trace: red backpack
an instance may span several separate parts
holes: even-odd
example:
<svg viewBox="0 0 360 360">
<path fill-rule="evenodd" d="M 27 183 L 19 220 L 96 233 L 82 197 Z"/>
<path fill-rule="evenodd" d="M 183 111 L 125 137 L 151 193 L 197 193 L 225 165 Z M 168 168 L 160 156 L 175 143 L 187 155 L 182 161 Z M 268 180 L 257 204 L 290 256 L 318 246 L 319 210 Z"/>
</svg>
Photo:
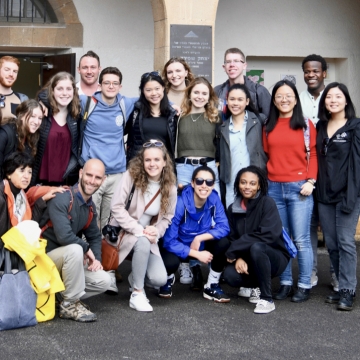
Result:
<svg viewBox="0 0 360 360">
<path fill-rule="evenodd" d="M 42 197 L 50 191 L 52 187 L 50 186 L 33 186 L 26 192 L 26 196 L 31 208 L 33 208 L 34 205 L 37 200 Z M 73 203 L 73 194 L 71 190 L 68 186 L 63 186 L 70 194 L 70 201 L 68 209 L 68 217 L 71 221 L 71 217 L 70 213 L 72 209 Z M 89 226 L 93 218 L 93 209 L 92 204 L 89 208 L 89 213 L 87 222 L 83 228 L 83 230 L 87 229 Z M 48 228 L 53 226 L 53 222 L 49 219 L 45 225 L 41 228 L 41 234 Z"/>
</svg>

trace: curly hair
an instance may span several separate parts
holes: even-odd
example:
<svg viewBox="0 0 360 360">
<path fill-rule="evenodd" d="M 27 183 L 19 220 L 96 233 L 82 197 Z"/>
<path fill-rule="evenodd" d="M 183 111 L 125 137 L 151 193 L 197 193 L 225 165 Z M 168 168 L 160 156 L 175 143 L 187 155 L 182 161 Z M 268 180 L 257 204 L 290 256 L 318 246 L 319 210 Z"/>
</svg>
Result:
<svg viewBox="0 0 360 360">
<path fill-rule="evenodd" d="M 196 77 L 189 85 L 185 90 L 184 99 L 181 106 L 182 116 L 185 116 L 191 113 L 192 105 L 190 98 L 191 93 L 193 89 L 196 85 L 203 84 L 208 87 L 209 91 L 209 100 L 205 107 L 205 116 L 211 123 L 215 123 L 219 122 L 219 119 L 217 107 L 218 98 L 208 80 L 204 77 Z"/>
<path fill-rule="evenodd" d="M 304 72 L 304 70 L 305 63 L 312 61 L 313 61 L 321 63 L 322 71 L 327 71 L 327 63 L 326 61 L 322 56 L 314 54 L 311 54 L 304 58 L 302 62 L 302 69 Z"/>
<path fill-rule="evenodd" d="M 193 81 L 195 77 L 191 70 L 190 66 L 187 63 L 183 58 L 177 57 L 173 57 L 167 61 L 162 72 L 162 77 L 165 84 L 166 91 L 168 92 L 171 86 L 171 84 L 168 79 L 167 76 L 167 69 L 170 64 L 175 63 L 179 63 L 183 65 L 185 69 L 188 73 L 185 79 L 185 85 L 187 86 Z"/>
<path fill-rule="evenodd" d="M 29 120 L 33 113 L 36 108 L 40 108 L 41 112 L 43 112 L 41 105 L 34 99 L 30 99 L 23 102 L 17 107 L 16 112 L 16 119 L 12 120 L 15 122 L 19 141 L 18 142 L 18 148 L 17 148 L 20 152 L 24 151 L 25 145 L 25 141 L 26 139 L 31 151 L 31 156 L 35 157 L 37 150 L 37 144 L 39 137 L 39 130 L 32 134 L 29 130 Z"/>
<path fill-rule="evenodd" d="M 80 113 L 80 101 L 74 77 L 70 73 L 64 72 L 59 72 L 51 78 L 47 84 L 45 85 L 44 89 L 48 91 L 48 97 L 50 105 L 51 110 L 54 115 L 58 113 L 59 111 L 58 105 L 55 99 L 54 94 L 54 89 L 57 85 L 59 81 L 66 80 L 71 80 L 72 86 L 74 93 L 72 101 L 68 104 L 68 110 L 72 117 L 76 119 Z"/>
<path fill-rule="evenodd" d="M 141 189 L 143 195 L 147 189 L 149 183 L 147 174 L 144 167 L 144 154 L 148 149 L 152 148 L 156 148 L 162 151 L 163 159 L 167 162 L 161 174 L 160 183 L 161 204 L 160 211 L 165 214 L 170 204 L 169 200 L 171 189 L 176 183 L 176 178 L 174 172 L 174 168 L 173 163 L 165 146 L 157 147 L 153 147 L 147 148 L 142 147 L 141 149 L 134 158 L 130 160 L 128 169 L 131 176 L 134 180 L 135 187 Z"/>
</svg>

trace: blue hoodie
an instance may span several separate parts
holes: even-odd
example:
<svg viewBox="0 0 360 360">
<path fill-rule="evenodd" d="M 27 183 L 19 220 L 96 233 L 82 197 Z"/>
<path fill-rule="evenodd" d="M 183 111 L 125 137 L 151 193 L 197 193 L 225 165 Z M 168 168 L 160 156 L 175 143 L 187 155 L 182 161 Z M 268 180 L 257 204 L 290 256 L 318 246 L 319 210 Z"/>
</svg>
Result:
<svg viewBox="0 0 360 360">
<path fill-rule="evenodd" d="M 184 259 L 189 256 L 190 246 L 194 238 L 198 235 L 209 233 L 217 240 L 228 235 L 230 230 L 228 222 L 224 208 L 216 191 L 214 189 L 205 202 L 203 210 L 199 212 L 196 211 L 194 200 L 194 190 L 190 184 L 184 188 L 181 195 L 177 199 L 175 214 L 169 227 L 164 236 L 164 248 L 169 251 Z M 204 243 L 202 241 L 199 251 L 204 250 Z"/>
<path fill-rule="evenodd" d="M 119 93 L 113 105 L 109 105 L 102 100 L 101 91 L 95 93 L 93 97 L 98 101 L 97 104 L 87 120 L 86 127 L 84 133 L 81 157 L 85 163 L 88 159 L 95 158 L 99 159 L 105 164 L 106 170 L 106 174 L 114 174 L 126 171 L 126 158 L 124 149 L 123 130 L 123 122 L 127 120 L 134 108 L 134 105 L 138 98 L 131 98 L 123 97 Z M 126 111 L 125 118 L 120 108 L 119 102 L 121 98 L 124 98 Z M 87 99 L 87 96 L 80 96 L 82 111 L 84 111 Z"/>
</svg>

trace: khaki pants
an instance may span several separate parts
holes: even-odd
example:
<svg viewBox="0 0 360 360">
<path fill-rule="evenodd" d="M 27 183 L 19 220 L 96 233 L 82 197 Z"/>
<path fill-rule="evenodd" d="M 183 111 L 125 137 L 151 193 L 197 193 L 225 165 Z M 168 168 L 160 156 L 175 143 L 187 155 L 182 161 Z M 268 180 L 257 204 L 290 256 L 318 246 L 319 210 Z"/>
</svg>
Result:
<svg viewBox="0 0 360 360">
<path fill-rule="evenodd" d="M 111 276 L 106 272 L 102 270 L 94 272 L 87 270 L 88 265 L 83 266 L 83 260 L 84 256 L 82 247 L 77 244 L 70 244 L 72 245 L 63 246 L 53 250 L 48 253 L 47 254 L 54 262 L 60 274 L 65 286 L 65 289 L 62 293 L 64 300 L 72 302 L 81 298 L 83 299 L 100 294 L 108 290 L 111 286 Z"/>
</svg>

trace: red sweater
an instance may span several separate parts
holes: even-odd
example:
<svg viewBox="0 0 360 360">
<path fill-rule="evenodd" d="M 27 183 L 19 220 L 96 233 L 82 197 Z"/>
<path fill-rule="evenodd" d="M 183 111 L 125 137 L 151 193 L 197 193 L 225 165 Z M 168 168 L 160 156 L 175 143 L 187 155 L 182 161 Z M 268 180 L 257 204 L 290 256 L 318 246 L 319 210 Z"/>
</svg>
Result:
<svg viewBox="0 0 360 360">
<path fill-rule="evenodd" d="M 316 179 L 317 175 L 318 167 L 316 149 L 316 130 L 312 122 L 309 120 L 310 132 L 310 157 L 308 171 L 307 170 L 307 165 L 306 152 L 303 129 L 294 130 L 289 127 L 290 118 L 279 118 L 274 130 L 266 135 L 265 128 L 263 134 L 263 144 L 264 150 L 269 159 L 267 165 L 268 176 L 269 180 L 277 182 L 293 182 L 312 178 Z"/>
</svg>

